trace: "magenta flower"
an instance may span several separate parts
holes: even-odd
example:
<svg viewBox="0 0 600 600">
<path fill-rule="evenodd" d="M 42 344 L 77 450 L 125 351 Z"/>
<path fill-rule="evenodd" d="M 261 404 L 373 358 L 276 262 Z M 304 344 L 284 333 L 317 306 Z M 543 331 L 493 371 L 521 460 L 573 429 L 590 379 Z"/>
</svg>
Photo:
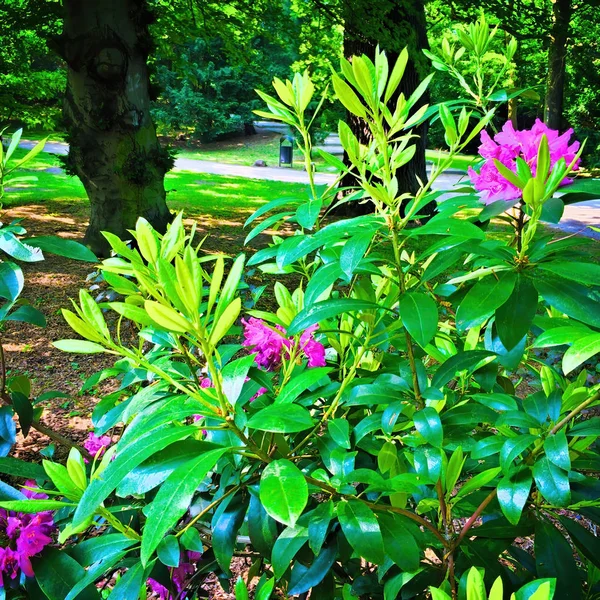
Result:
<svg viewBox="0 0 600 600">
<path fill-rule="evenodd" d="M 91 431 L 88 435 L 88 439 L 84 442 L 83 446 L 94 458 L 98 459 L 102 457 L 107 448 L 111 445 L 112 441 L 109 436 L 104 436 L 98 437 Z M 86 458 L 85 461 L 87 463 L 89 462 Z"/>
<path fill-rule="evenodd" d="M 0 588 L 4 581 L 3 576 L 7 576 L 13 580 L 17 578 L 20 571 L 29 578 L 34 576 L 30 558 L 41 552 L 53 540 L 50 536 L 55 528 L 51 511 L 46 511 L 34 514 L 30 514 L 0 510 L 0 536 L 8 540 L 8 547 L 0 548 Z M 26 497 L 36 499 L 44 499 L 49 497 L 45 494 L 25 489 L 22 491 Z M 28 480 L 25 485 L 29 487 L 36 487 L 36 483 Z"/>
<path fill-rule="evenodd" d="M 244 327 L 244 338 L 243 345 L 252 348 L 253 351 L 257 353 L 255 360 L 258 366 L 263 368 L 268 371 L 275 369 L 281 364 L 283 350 L 290 347 L 291 343 L 285 336 L 285 330 L 280 326 L 271 327 L 262 320 L 252 317 L 247 322 L 242 318 L 242 323 Z"/>
<path fill-rule="evenodd" d="M 169 569 L 174 587 L 177 593 L 176 596 L 171 595 L 168 589 L 157 581 L 151 578 L 147 580 L 148 585 L 151 591 L 157 596 L 159 600 L 182 600 L 188 597 L 184 591 L 189 579 L 189 575 L 192 575 L 195 571 L 195 565 L 201 558 L 201 553 L 190 551 L 182 552 L 179 567 Z"/>
<path fill-rule="evenodd" d="M 568 144 L 573 132 L 571 128 L 560 136 L 558 131 L 550 129 L 538 119 L 530 130 L 515 130 L 510 120 L 503 126 L 502 131 L 496 134 L 493 140 L 486 131 L 482 131 L 479 153 L 486 160 L 478 174 L 473 168 L 469 167 L 469 176 L 476 190 L 483 192 L 482 198 L 486 204 L 499 200 L 511 201 L 522 197 L 522 191 L 507 180 L 500 174 L 494 162 L 495 158 L 512 171 L 516 173 L 516 158 L 521 158 L 528 164 L 534 177 L 537 169 L 537 157 L 540 143 L 543 135 L 547 137 L 550 154 L 550 169 L 562 158 L 569 164 L 574 160 L 580 145 L 578 141 Z M 571 183 L 571 179 L 565 178 L 560 184 L 564 185 Z M 573 170 L 578 169 L 580 161 L 575 162 Z"/>
<path fill-rule="evenodd" d="M 293 339 L 285 336 L 285 330 L 280 326 L 271 327 L 261 320 L 251 317 L 249 321 L 241 320 L 244 327 L 244 338 L 243 345 L 251 348 L 257 355 L 255 359 L 256 364 L 268 371 L 273 370 L 280 366 L 284 353 L 289 356 L 289 351 L 294 343 Z M 325 366 L 325 347 L 314 339 L 314 332 L 319 328 L 316 324 L 307 329 L 300 337 L 300 350 L 308 358 L 308 367 Z"/>
<path fill-rule="evenodd" d="M 323 367 L 326 365 L 325 356 L 325 347 L 314 339 L 314 332 L 318 329 L 318 325 L 316 324 L 306 329 L 300 338 L 300 347 L 301 349 L 308 359 L 308 367 Z"/>
<path fill-rule="evenodd" d="M 255 400 L 259 397 L 263 395 L 268 392 L 267 388 L 263 387 L 260 387 L 256 393 L 250 398 L 249 402 L 253 402 Z"/>
</svg>

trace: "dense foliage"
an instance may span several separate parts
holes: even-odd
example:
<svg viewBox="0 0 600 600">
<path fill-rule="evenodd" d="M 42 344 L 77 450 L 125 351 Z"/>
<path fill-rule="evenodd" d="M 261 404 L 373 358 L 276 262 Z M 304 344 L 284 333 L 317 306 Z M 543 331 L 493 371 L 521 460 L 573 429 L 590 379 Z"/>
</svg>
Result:
<svg viewBox="0 0 600 600">
<path fill-rule="evenodd" d="M 72 448 L 66 466 L 46 459 L 42 470 L 9 458 L 13 476 L 38 480 L 33 492 L 52 497 L 29 499 L 7 485 L 0 507 L 15 518 L 52 511 L 60 548 L 45 548 L 33 563 L 34 580 L 13 555 L 3 583 L 7 598 L 44 597 L 54 600 L 99 597 L 95 582 L 105 584 L 104 594 L 113 599 L 144 597 L 146 586 L 161 598 L 202 597 L 203 578 L 213 571 L 227 587 L 234 555 L 253 558 L 248 578 L 260 577 L 255 598 L 267 600 L 276 586 L 290 596 L 310 592 L 314 598 L 487 598 L 497 600 L 515 592 L 515 600 L 578 599 L 598 593 L 598 540 L 588 529 L 598 522 L 598 417 L 588 418 L 588 411 L 600 404 L 600 386 L 589 383 L 583 363 L 600 352 L 599 266 L 581 260 L 581 238 L 556 239 L 540 230 L 540 222 L 560 220 L 565 203 L 586 198 L 586 185 L 568 180 L 580 163 L 580 145 L 541 124 L 527 131 L 508 126 L 492 139 L 485 131 L 494 111 L 480 115 L 463 106 L 454 116 L 447 106 L 414 110 L 427 82 L 409 98 L 399 97 L 393 111 L 386 107 L 403 75 L 407 52 L 390 66 L 384 53 L 343 62 L 331 85 L 343 106 L 368 124 L 373 142 L 361 146 L 345 123 L 339 122 L 339 135 L 361 187 L 343 201 L 374 203 L 375 214 L 332 222 L 322 213 L 335 199 L 335 185 L 318 195 L 317 189 L 295 210 L 286 210 L 285 200 L 273 200 L 248 219 L 249 239 L 284 222 L 295 231 L 247 259 L 241 254 L 226 269 L 224 256 L 205 256 L 179 214 L 163 237 L 140 218 L 133 234 L 135 247 L 105 233 L 115 255 L 102 263 L 104 278 L 118 298 L 98 305 L 85 290 L 64 317 L 80 338 L 56 341 L 55 346 L 69 352 L 113 354 L 117 362 L 85 383 L 86 390 L 112 376 L 120 387 L 100 401 L 93 414 L 95 432 L 82 452 Z M 399 192 L 395 173 L 415 153 L 411 129 L 434 111 L 443 124 L 449 152 L 415 196 Z M 310 123 L 306 113 L 316 89 L 307 74 L 274 84 L 277 97 L 261 94 L 271 117 L 296 128 L 309 166 L 311 153 Z M 438 204 L 438 215 L 419 226 L 420 209 L 442 194 L 430 188 L 458 152 L 481 135 L 482 159 L 469 185 Z M 279 277 L 274 289 L 277 308 L 254 305 L 254 295 L 244 279 L 245 265 Z M 561 363 L 542 362 L 534 348 L 562 347 Z M 510 234 L 495 233 L 489 219 L 499 215 L 511 225 Z M 523 549 L 519 540 L 534 535 L 533 554 Z M 249 597 L 242 579 L 235 585 L 238 600 Z M 345 168 L 335 157 L 322 154 L 334 166 Z"/>
</svg>

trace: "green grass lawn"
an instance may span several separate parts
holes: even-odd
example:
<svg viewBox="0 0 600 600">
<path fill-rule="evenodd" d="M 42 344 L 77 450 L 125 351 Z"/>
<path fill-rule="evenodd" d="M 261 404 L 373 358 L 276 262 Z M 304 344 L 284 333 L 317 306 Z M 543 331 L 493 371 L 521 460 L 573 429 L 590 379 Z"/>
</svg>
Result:
<svg viewBox="0 0 600 600">
<path fill-rule="evenodd" d="M 261 205 L 275 198 L 288 198 L 292 207 L 305 198 L 309 189 L 307 185 L 274 181 L 268 181 L 181 171 L 167 173 L 165 185 L 169 207 L 175 211 L 183 210 L 186 217 L 195 218 L 205 221 L 211 218 L 230 226 L 238 226 Z M 89 203 L 83 186 L 78 178 L 48 171 L 60 166 L 59 159 L 54 155 L 42 152 L 17 174 L 21 176 L 35 176 L 37 180 L 20 183 L 13 189 L 9 186 L 4 198 L 4 208 L 26 204 L 44 204 L 51 213 L 67 209 L 72 214 L 87 215 Z M 19 159 L 26 154 L 27 150 L 17 149 L 14 156 Z"/>
</svg>

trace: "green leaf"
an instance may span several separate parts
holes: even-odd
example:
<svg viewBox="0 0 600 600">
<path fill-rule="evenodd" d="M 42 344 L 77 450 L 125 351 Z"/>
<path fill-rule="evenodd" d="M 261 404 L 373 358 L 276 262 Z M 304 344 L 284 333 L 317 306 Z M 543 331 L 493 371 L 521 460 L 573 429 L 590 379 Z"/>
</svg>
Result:
<svg viewBox="0 0 600 600">
<path fill-rule="evenodd" d="M 249 600 L 248 590 L 245 583 L 239 575 L 234 588 L 235 596 L 235 600 Z"/>
<path fill-rule="evenodd" d="M 275 584 L 275 579 L 269 579 L 261 587 L 259 582 L 256 589 L 255 600 L 269 600 L 271 597 L 274 590 Z M 260 579 L 263 581 L 263 578 Z"/>
<path fill-rule="evenodd" d="M 285 529 L 277 539 L 274 545 L 272 555 L 272 563 L 274 575 L 278 580 L 284 575 L 295 555 L 309 539 L 307 528 L 297 525 L 293 528 L 289 527 Z"/>
<path fill-rule="evenodd" d="M 480 240 L 485 237 L 485 233 L 478 227 L 471 222 L 459 219 L 440 216 L 431 220 L 424 225 L 410 230 L 408 236 L 427 235 L 446 235 L 458 238 L 464 238 L 470 240 Z"/>
<path fill-rule="evenodd" d="M 101 561 L 109 557 L 115 556 L 134 545 L 136 541 L 126 537 L 120 533 L 115 533 L 109 534 L 103 533 L 102 535 L 85 540 L 69 550 L 70 553 L 77 562 L 84 567 L 88 567 L 94 563 Z"/>
<path fill-rule="evenodd" d="M 334 442 L 339 446 L 346 449 L 350 449 L 350 425 L 346 419 L 339 418 L 337 419 L 330 420 L 327 425 L 329 434 L 330 434 Z"/>
<path fill-rule="evenodd" d="M 501 467 L 499 467 L 489 469 L 477 474 L 470 479 L 463 485 L 460 488 L 456 495 L 456 498 L 460 498 L 467 495 L 472 492 L 477 491 L 487 485 L 499 475 L 501 471 Z"/>
<path fill-rule="evenodd" d="M 167 426 L 149 430 L 127 445 L 127 452 L 119 453 L 118 445 L 115 460 L 110 463 L 100 476 L 92 481 L 84 493 L 73 519 L 73 526 L 78 527 L 91 517 L 99 506 L 118 485 L 125 475 L 155 453 L 180 440 L 194 433 L 194 427 L 171 427 Z"/>
<path fill-rule="evenodd" d="M 83 340 L 73 339 L 64 339 L 52 342 L 53 346 L 65 352 L 75 353 L 90 354 L 108 352 L 102 345 L 96 343 Z"/>
<path fill-rule="evenodd" d="M 60 501 L 39 499 L 41 500 L 24 500 L 0 501 L 0 507 L 8 511 L 23 512 L 21 513 L 33 514 L 45 511 L 53 511 L 75 506 L 74 504 Z"/>
<path fill-rule="evenodd" d="M 499 337 L 506 349 L 510 350 L 516 346 L 529 331 L 537 310 L 538 302 L 538 294 L 531 280 L 518 273 L 514 289 L 505 303 L 498 307 L 495 312 L 495 322 Z"/>
<path fill-rule="evenodd" d="M 182 547 L 188 550 L 195 552 L 204 553 L 204 548 L 203 543 L 199 531 L 194 527 L 190 527 L 181 535 L 180 540 Z"/>
<path fill-rule="evenodd" d="M 571 460 L 569 454 L 569 448 L 567 439 L 564 430 L 547 437 L 544 442 L 544 451 L 549 461 L 558 467 L 567 471 L 570 471 L 571 467 Z"/>
<path fill-rule="evenodd" d="M 39 248 L 45 252 L 65 257 L 73 260 L 84 261 L 93 263 L 97 263 L 98 259 L 92 251 L 82 244 L 73 240 L 65 239 L 55 236 L 41 236 L 22 240 L 22 241 L 35 248 Z"/>
<path fill-rule="evenodd" d="M 315 555 L 319 554 L 326 538 L 330 523 L 333 517 L 334 507 L 331 499 L 317 505 L 316 509 L 309 513 L 308 529 L 309 541 L 309 546 Z"/>
<path fill-rule="evenodd" d="M 23 436 L 27 438 L 34 416 L 33 407 L 28 397 L 22 393 L 14 390 L 10 395 L 14 409 L 18 416 Z"/>
<path fill-rule="evenodd" d="M 436 303 L 430 296 L 423 293 L 407 293 L 401 296 L 399 305 L 400 315 L 403 324 L 409 333 L 421 347 L 426 346 L 433 338 L 437 330 L 438 320 L 438 311 Z"/>
<path fill-rule="evenodd" d="M 45 472 L 42 466 L 39 464 L 6 456 L 8 457 L 0 457 L 0 473 L 8 474 L 14 477 L 18 477 L 28 479 L 45 479 Z"/>
<path fill-rule="evenodd" d="M 574 340 L 572 346 L 567 350 L 563 356 L 562 366 L 564 374 L 566 375 L 585 362 L 600 352 L 600 333 L 593 333 Z"/>
<path fill-rule="evenodd" d="M 576 521 L 566 516 L 559 516 L 560 522 L 567 531 L 572 541 L 580 552 L 597 567 L 600 568 L 600 539 L 595 535 Z"/>
<path fill-rule="evenodd" d="M 469 291 L 459 305 L 456 315 L 456 321 L 458 332 L 463 332 L 473 327 L 480 325 L 493 314 L 494 310 L 504 304 L 512 294 L 516 281 L 516 273 L 509 271 L 505 271 L 500 274 L 486 277 L 476 283 Z"/>
<path fill-rule="evenodd" d="M 526 434 L 523 434 L 507 439 L 500 452 L 500 465 L 502 470 L 505 474 L 509 474 L 511 470 L 513 461 L 537 440 L 537 436 Z"/>
<path fill-rule="evenodd" d="M 248 218 L 244 224 L 244 227 L 246 227 L 255 220 L 264 214 L 270 211 L 283 205 L 290 205 L 294 200 L 287 197 L 275 199 L 261 206 Z"/>
<path fill-rule="evenodd" d="M 46 327 L 46 319 L 43 313 L 37 309 L 29 305 L 24 305 L 19 307 L 14 311 L 4 320 L 8 321 L 12 321 L 28 323 L 40 327 Z"/>
<path fill-rule="evenodd" d="M 289 326 L 287 331 L 289 335 L 294 335 L 302 332 L 312 325 L 324 320 L 346 313 L 364 311 L 376 311 L 381 309 L 382 307 L 375 303 L 369 301 L 350 298 L 342 298 L 340 299 L 318 302 L 302 310 L 293 320 Z"/>
<path fill-rule="evenodd" d="M 247 424 L 247 428 L 278 433 L 293 433 L 303 431 L 314 426 L 315 423 L 307 409 L 295 404 L 290 405 L 275 405 L 269 406 L 259 411 L 250 418 Z"/>
<path fill-rule="evenodd" d="M 571 495 L 568 473 L 551 462 L 546 456 L 536 461 L 533 468 L 533 475 L 538 489 L 547 501 L 554 506 L 566 506 L 570 503 Z"/>
<path fill-rule="evenodd" d="M 435 447 L 440 448 L 443 442 L 443 433 L 441 421 L 439 415 L 435 409 L 431 407 L 427 407 L 416 412 L 413 416 L 415 427 L 425 440 Z"/>
<path fill-rule="evenodd" d="M 49 600 L 64 600 L 75 585 L 86 575 L 82 566 L 65 552 L 52 548 L 45 548 L 43 557 L 35 561 L 34 568 L 36 580 L 41 589 Z M 77 600 L 98 600 L 99 596 L 95 586 L 90 585 L 77 596 Z"/>
<path fill-rule="evenodd" d="M 275 400 L 275 404 L 280 405 L 293 403 L 299 395 L 318 382 L 328 374 L 333 369 L 326 367 L 318 367 L 316 368 L 308 368 L 299 375 L 293 376 L 289 382 L 281 389 Z"/>
<path fill-rule="evenodd" d="M 227 364 L 222 368 L 221 372 L 223 380 L 222 386 L 223 392 L 232 406 L 235 406 L 244 385 L 248 372 L 254 363 L 255 353 L 235 360 Z"/>
<path fill-rule="evenodd" d="M 419 568 L 420 562 L 420 549 L 409 529 L 403 523 L 401 517 L 395 515 L 382 513 L 378 518 L 381 530 L 385 552 L 398 567 L 403 571 L 414 572 Z"/>
<path fill-rule="evenodd" d="M 19 297 L 24 285 L 24 277 L 21 268 L 17 265 L 11 262 L 0 262 L 0 297 L 4 298 L 11 302 L 15 301 Z"/>
<path fill-rule="evenodd" d="M 323 205 L 322 199 L 317 199 L 315 200 L 310 200 L 301 204 L 297 209 L 295 214 L 298 224 L 305 229 L 312 229 L 314 226 Z"/>
<path fill-rule="evenodd" d="M 369 232 L 364 233 L 358 233 L 349 239 L 343 247 L 340 254 L 339 265 L 341 269 L 349 280 L 367 251 L 373 239 L 373 235 Z"/>
<path fill-rule="evenodd" d="M 377 564 L 383 564 L 385 557 L 383 539 L 378 521 L 371 509 L 363 503 L 357 500 L 350 500 L 338 503 L 337 508 L 338 517 L 342 530 L 348 541 L 358 555 L 370 562 Z"/>
<path fill-rule="evenodd" d="M 137 563 L 130 567 L 127 571 L 119 580 L 113 588 L 107 600 L 136 599 L 139 597 L 142 586 L 146 580 L 146 570 L 141 563 Z"/>
<path fill-rule="evenodd" d="M 147 519 L 142 539 L 141 554 L 142 564 L 146 565 L 155 550 L 161 542 L 165 535 L 186 512 L 198 487 L 209 471 L 214 468 L 217 462 L 229 448 L 221 448 L 204 453 L 180 466 L 170 475 L 161 487 L 153 501 L 146 509 Z M 134 444 L 128 446 L 127 455 L 129 451 Z"/>
<path fill-rule="evenodd" d="M 282 459 L 269 463 L 262 473 L 260 484 L 260 499 L 267 513 L 276 520 L 293 528 L 305 508 L 308 500 L 308 486 L 302 472 L 290 461 Z"/>
<path fill-rule="evenodd" d="M 363 118 L 366 116 L 365 108 L 364 106 L 356 94 L 348 84 L 335 73 L 332 76 L 332 82 L 336 96 L 348 111 L 357 116 Z"/>
<path fill-rule="evenodd" d="M 231 560 L 235 549 L 238 532 L 243 523 L 246 510 L 247 504 L 242 501 L 240 496 L 236 495 L 230 503 L 221 511 L 217 510 L 212 520 L 212 543 L 215 556 L 219 565 L 229 577 L 231 577 L 230 566 Z"/>
<path fill-rule="evenodd" d="M 178 567 L 180 562 L 181 552 L 177 538 L 173 535 L 168 535 L 160 541 L 157 547 L 157 555 L 160 561 L 165 565 L 169 567 Z"/>
<path fill-rule="evenodd" d="M 270 558 L 271 554 L 277 535 L 277 526 L 275 520 L 268 515 L 261 502 L 258 495 L 253 492 L 250 495 L 250 500 L 247 517 L 248 531 L 253 548 L 266 558 Z"/>
<path fill-rule="evenodd" d="M 315 586 L 319 584 L 330 571 L 337 558 L 338 550 L 336 543 L 332 543 L 328 546 L 324 547 L 309 567 L 304 566 L 301 562 L 296 562 L 292 570 L 289 584 L 288 595 L 293 596 L 303 594 Z"/>
<path fill-rule="evenodd" d="M 534 545 L 537 571 L 538 577 L 549 577 L 556 578 L 556 598 L 562 600 L 581 600 L 582 594 L 580 575 L 574 558 L 571 546 L 559 531 L 553 525 L 542 520 L 538 520 L 535 529 Z"/>
<path fill-rule="evenodd" d="M 595 327 L 600 327 L 600 312 L 597 308 L 598 304 L 598 300 L 589 289 L 575 282 L 567 280 L 557 276 L 550 275 L 543 279 L 537 279 L 533 282 L 541 296 L 553 307 L 573 318 Z"/>
<path fill-rule="evenodd" d="M 600 436 L 600 417 L 594 417 L 578 423 L 572 427 L 568 430 L 567 435 L 571 437 L 574 436 Z"/>
<path fill-rule="evenodd" d="M 457 354 L 447 359 L 443 364 L 439 366 L 432 380 L 431 388 L 440 388 L 452 379 L 457 373 L 467 369 L 472 370 L 485 359 L 495 355 L 493 352 L 477 350 L 469 350 Z"/>
<path fill-rule="evenodd" d="M 515 600 L 551 600 L 554 596 L 556 585 L 556 579 L 554 578 L 546 579 L 537 579 L 521 587 L 516 593 Z"/>
<path fill-rule="evenodd" d="M 241 299 L 238 297 L 231 301 L 217 319 L 215 314 L 215 322 L 212 329 L 209 340 L 211 344 L 216 345 L 229 331 L 239 316 L 241 309 Z"/>
<path fill-rule="evenodd" d="M 499 482 L 497 490 L 497 495 L 500 506 L 503 513 L 509 522 L 514 525 L 518 524 L 524 507 L 528 499 L 532 483 L 532 478 L 528 470 L 523 470 L 514 474 L 510 477 L 506 476 Z"/>
<path fill-rule="evenodd" d="M 575 281 L 584 285 L 597 285 L 600 280 L 600 265 L 592 263 L 578 262 L 574 262 L 552 261 L 553 262 L 541 263 L 537 266 L 540 270 L 546 271 L 567 279 Z"/>
</svg>

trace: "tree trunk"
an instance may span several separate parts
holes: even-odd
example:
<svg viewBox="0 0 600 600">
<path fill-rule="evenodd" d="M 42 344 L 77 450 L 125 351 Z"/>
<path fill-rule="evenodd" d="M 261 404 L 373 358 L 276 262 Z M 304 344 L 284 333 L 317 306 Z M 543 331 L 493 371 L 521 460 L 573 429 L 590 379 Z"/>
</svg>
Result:
<svg viewBox="0 0 600 600">
<path fill-rule="evenodd" d="M 562 128 L 563 122 L 563 110 L 568 42 L 572 9 L 571 0 L 552 0 L 553 8 L 553 22 L 550 37 L 550 46 L 548 52 L 548 70 L 544 119 L 546 126 L 557 130 Z"/>
<path fill-rule="evenodd" d="M 391 0 L 384 5 L 366 0 L 351 0 L 345 6 L 344 54 L 348 59 L 354 55 L 366 55 L 373 59 L 377 45 L 386 52 L 391 70 L 402 49 L 406 46 L 409 51 L 409 60 L 402 80 L 396 93 L 389 103 L 393 112 L 398 95 L 402 93 L 407 97 L 413 93 L 425 75 L 426 65 L 422 52 L 428 45 L 424 4 L 422 0 Z M 415 141 L 416 149 L 414 158 L 398 170 L 399 193 L 408 192 L 414 194 L 427 179 L 425 152 L 427 141 L 427 122 L 412 131 L 419 136 Z M 353 202 L 341 204 L 334 212 L 348 216 L 353 216 L 373 212 L 374 206 L 371 202 L 362 203 Z M 361 118 L 348 114 L 348 124 L 361 143 L 370 143 L 369 132 Z M 356 187 L 357 181 L 353 175 L 347 174 L 341 182 L 340 187 Z M 422 209 L 422 213 L 431 214 L 435 211 L 435 202 Z M 424 94 L 414 110 L 428 102 L 428 95 Z M 344 163 L 348 163 L 348 157 L 344 155 Z"/>
<path fill-rule="evenodd" d="M 172 166 L 173 160 L 168 151 L 160 147 L 150 115 L 149 80 L 146 62 L 151 43 L 147 25 L 153 20 L 145 0 L 64 0 L 64 32 L 54 43 L 55 50 L 68 62 L 68 76 L 64 110 L 70 148 L 65 164 L 69 173 L 79 176 L 90 199 L 90 222 L 84 240 L 97 255 L 105 256 L 110 249 L 100 231 L 108 231 L 124 239 L 132 237 L 126 231 L 133 228 L 138 217 L 143 216 L 160 231 L 165 231 L 170 218 L 164 187 L 164 175 Z"/>
</svg>

